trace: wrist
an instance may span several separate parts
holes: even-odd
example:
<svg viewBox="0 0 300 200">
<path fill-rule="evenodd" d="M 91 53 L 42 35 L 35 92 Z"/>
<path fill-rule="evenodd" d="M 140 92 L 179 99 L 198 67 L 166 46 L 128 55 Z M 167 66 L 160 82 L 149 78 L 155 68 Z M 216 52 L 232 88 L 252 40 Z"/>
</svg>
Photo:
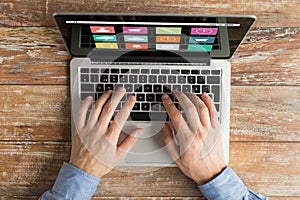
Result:
<svg viewBox="0 0 300 200">
<path fill-rule="evenodd" d="M 226 169 L 226 165 L 225 164 L 219 167 L 215 170 L 214 171 L 210 171 L 210 173 L 206 173 L 205 175 L 201 174 L 196 177 L 192 179 L 198 184 L 196 185 L 203 185 L 209 182 L 214 179 Z"/>
</svg>

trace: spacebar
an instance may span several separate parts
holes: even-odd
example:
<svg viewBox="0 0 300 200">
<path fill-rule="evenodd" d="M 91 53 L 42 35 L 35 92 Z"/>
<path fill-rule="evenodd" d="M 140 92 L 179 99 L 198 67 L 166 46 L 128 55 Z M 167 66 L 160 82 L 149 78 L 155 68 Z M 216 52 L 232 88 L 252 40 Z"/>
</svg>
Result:
<svg viewBox="0 0 300 200">
<path fill-rule="evenodd" d="M 128 121 L 167 121 L 168 119 L 167 113 L 165 112 L 131 112 L 130 117 L 129 115 Z"/>
</svg>

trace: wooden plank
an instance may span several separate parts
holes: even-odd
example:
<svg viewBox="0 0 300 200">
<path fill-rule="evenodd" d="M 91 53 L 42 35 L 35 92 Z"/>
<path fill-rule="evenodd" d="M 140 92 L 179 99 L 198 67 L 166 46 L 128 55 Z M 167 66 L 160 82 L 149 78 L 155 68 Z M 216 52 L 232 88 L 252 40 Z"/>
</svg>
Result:
<svg viewBox="0 0 300 200">
<path fill-rule="evenodd" d="M 299 191 L 300 183 L 300 143 L 295 143 L 231 142 L 231 150 L 230 165 L 235 169 L 241 178 L 250 188 L 267 196 L 282 197 L 283 193 L 285 197 L 300 197 Z M 30 142 L 0 142 L 0 196 L 8 196 L 39 195 L 51 187 L 54 182 L 61 165 L 63 161 L 67 161 L 69 157 L 70 144 L 62 142 L 46 142 L 42 143 Z M 138 170 L 145 173 L 134 173 L 114 170 L 103 178 L 96 193 L 96 196 L 109 197 L 142 197 L 146 196 L 156 197 L 196 197 L 201 195 L 193 181 L 189 180 L 176 168 L 164 168 L 149 173 L 149 169 L 158 169 L 154 168 L 141 167 L 143 168 L 131 168 L 131 170 Z"/>
<path fill-rule="evenodd" d="M 71 107 L 70 102 L 69 87 L 65 86 L 5 86 L 0 86 L 0 140 L 9 140 L 46 141 L 50 140 L 55 141 L 70 141 L 70 125 Z M 249 86 L 233 86 L 231 94 L 231 141 L 300 141 L 300 121 L 299 117 L 300 109 L 300 87 L 272 86 L 259 86 L 255 87 Z"/>
<path fill-rule="evenodd" d="M 161 197 L 92 197 L 92 200 L 207 200 L 206 198 L 202 197 Z M 6 199 L 13 200 L 21 200 L 19 199 L 25 200 L 38 199 L 39 196 L 0 196 L 0 199 L 3 200 L 8 200 Z M 271 200 L 299 200 L 300 198 L 300 197 L 274 197 L 271 196 L 267 197 Z"/>
<path fill-rule="evenodd" d="M 129 0 L 115 1 L 95 0 L 91 1 L 85 0 L 74 0 L 71 4 L 65 1 L 49 0 L 29 0 L 25 1 L 15 0 L 2 0 L 0 6 L 1 13 L 0 16 L 0 21 L 2 26 L 53 26 L 52 13 L 57 12 L 80 12 L 121 13 L 171 13 L 194 14 L 222 14 L 257 15 L 258 19 L 256 25 L 262 27 L 262 26 L 271 27 L 294 27 L 299 25 L 299 11 L 296 6 L 300 3 L 296 0 L 281 1 L 263 0 L 245 0 L 219 1 L 181 0 L 158 0 L 154 2 Z"/>
<path fill-rule="evenodd" d="M 56 28 L 36 28 L 38 27 L 26 28 L 19 27 L 17 28 L 0 28 L 0 34 L 2 38 L 0 41 L 0 62 L 1 66 L 0 71 L 0 84 L 69 84 L 69 57 L 64 47 Z M 300 28 L 256 28 L 251 31 L 232 59 L 232 85 L 300 85 L 300 67 L 300 58 L 299 54 L 300 44 Z"/>
</svg>

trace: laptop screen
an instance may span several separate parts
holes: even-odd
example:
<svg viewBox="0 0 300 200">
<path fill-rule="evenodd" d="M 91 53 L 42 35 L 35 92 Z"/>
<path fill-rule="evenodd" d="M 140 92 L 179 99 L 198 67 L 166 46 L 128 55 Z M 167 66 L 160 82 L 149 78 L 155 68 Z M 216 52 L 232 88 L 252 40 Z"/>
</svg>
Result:
<svg viewBox="0 0 300 200">
<path fill-rule="evenodd" d="M 200 57 L 203 55 L 208 55 L 213 58 L 227 59 L 231 57 L 253 23 L 255 18 L 251 16 L 213 16 L 171 15 L 136 15 L 114 14 L 110 15 L 106 14 L 55 14 L 54 17 L 66 44 L 70 52 L 73 56 L 87 56 L 90 52 L 95 51 L 104 56 L 109 54 L 131 52 L 136 52 L 131 55 L 141 55 L 146 56 L 151 54 L 149 53 L 174 52 L 189 57 Z"/>
</svg>

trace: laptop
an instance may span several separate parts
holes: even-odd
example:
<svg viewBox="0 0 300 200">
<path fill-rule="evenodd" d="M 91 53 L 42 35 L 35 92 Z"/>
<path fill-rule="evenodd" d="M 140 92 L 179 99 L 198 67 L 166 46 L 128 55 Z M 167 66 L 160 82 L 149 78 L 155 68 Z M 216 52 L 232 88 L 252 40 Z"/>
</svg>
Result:
<svg viewBox="0 0 300 200">
<path fill-rule="evenodd" d="M 116 109 L 116 113 L 121 109 L 128 96 L 135 93 L 137 101 L 123 131 L 128 132 L 138 127 L 143 127 L 145 131 L 120 166 L 174 166 L 168 155 L 162 137 L 162 128 L 164 123 L 169 121 L 168 117 L 161 102 L 161 97 L 163 93 L 171 94 L 171 91 L 191 92 L 199 96 L 204 92 L 208 93 L 212 98 L 216 108 L 221 126 L 221 132 L 225 161 L 229 163 L 229 130 L 230 108 L 230 75 L 231 67 L 228 60 L 234 53 L 255 20 L 255 16 L 211 15 L 191 15 L 139 14 L 74 13 L 55 13 L 54 19 L 69 52 L 73 57 L 70 63 L 70 75 L 72 110 L 72 134 L 74 134 L 75 126 L 74 120 L 82 101 L 88 96 L 93 96 L 96 101 L 106 90 L 114 90 L 121 86 L 126 88 L 126 94 Z M 176 107 L 184 113 L 176 100 L 171 97 Z"/>
</svg>

